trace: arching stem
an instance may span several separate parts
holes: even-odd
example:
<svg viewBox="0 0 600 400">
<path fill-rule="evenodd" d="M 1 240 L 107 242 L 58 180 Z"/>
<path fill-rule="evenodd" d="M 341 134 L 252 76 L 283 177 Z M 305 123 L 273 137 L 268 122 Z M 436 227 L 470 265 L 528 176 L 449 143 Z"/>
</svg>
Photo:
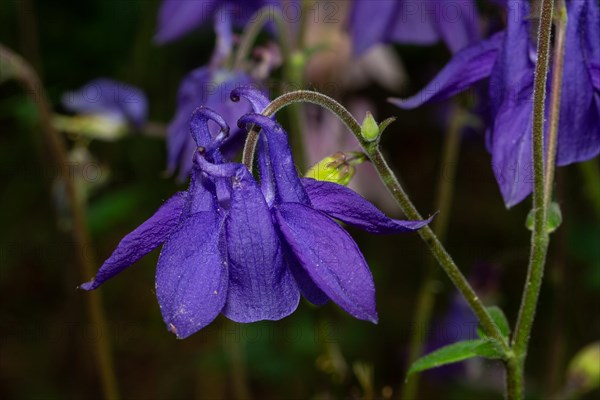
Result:
<svg viewBox="0 0 600 400">
<path fill-rule="evenodd" d="M 312 91 L 301 90 L 284 94 L 271 102 L 262 113 L 269 117 L 288 105 L 300 102 L 306 102 L 319 105 L 333 112 L 348 128 L 354 135 L 374 166 L 380 178 L 407 217 L 414 220 L 424 219 L 408 197 L 395 175 L 385 160 L 379 148 L 378 141 L 372 142 L 366 141 L 361 134 L 361 126 L 343 106 L 333 99 L 320 93 Z M 506 360 L 512 358 L 512 351 L 499 329 L 487 310 L 453 260 L 430 227 L 426 226 L 420 230 L 419 234 L 451 280 L 464 297 L 479 320 L 486 334 L 497 341 L 504 351 Z M 254 151 L 259 135 L 252 129 L 247 139 L 244 150 L 244 163 L 248 166 L 253 165 Z"/>
</svg>

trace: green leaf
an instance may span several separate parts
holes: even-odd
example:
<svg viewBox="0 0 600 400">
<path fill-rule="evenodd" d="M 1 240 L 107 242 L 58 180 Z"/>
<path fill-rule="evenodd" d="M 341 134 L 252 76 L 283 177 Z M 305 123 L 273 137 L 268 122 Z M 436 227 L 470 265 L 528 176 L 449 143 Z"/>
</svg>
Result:
<svg viewBox="0 0 600 400">
<path fill-rule="evenodd" d="M 380 123 L 379 126 L 379 131 L 381 135 L 385 130 L 391 123 L 395 122 L 396 118 L 397 117 L 390 117 Z"/>
<path fill-rule="evenodd" d="M 93 236 L 104 234 L 114 227 L 116 223 L 128 220 L 141 206 L 145 197 L 145 187 L 141 185 L 134 186 L 107 194 L 91 203 L 88 208 L 88 223 L 90 231 Z"/>
<path fill-rule="evenodd" d="M 508 338 L 510 334 L 510 326 L 506 317 L 502 310 L 496 306 L 491 306 L 486 308 L 487 309 L 492 319 L 496 324 L 499 328 L 500 331 L 505 338 Z M 480 324 L 477 329 L 478 334 L 480 338 L 485 339 L 489 337 L 483 330 Z"/>
<path fill-rule="evenodd" d="M 408 376 L 418 372 L 466 360 L 475 357 L 482 357 L 492 359 L 498 359 L 504 356 L 493 341 L 481 339 L 458 342 L 441 348 L 422 357 L 413 363 L 408 372 Z"/>
<path fill-rule="evenodd" d="M 548 208 L 547 215 L 546 229 L 548 233 L 552 233 L 561 225 L 562 221 L 562 215 L 559 204 L 555 202 L 551 202 Z M 531 210 L 528 215 L 526 221 L 526 227 L 532 232 L 535 218 L 535 210 Z"/>
</svg>

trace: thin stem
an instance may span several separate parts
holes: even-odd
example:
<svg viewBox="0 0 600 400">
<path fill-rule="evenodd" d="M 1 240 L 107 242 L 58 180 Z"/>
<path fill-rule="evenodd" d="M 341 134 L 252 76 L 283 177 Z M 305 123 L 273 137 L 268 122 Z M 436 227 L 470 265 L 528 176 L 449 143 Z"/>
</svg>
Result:
<svg viewBox="0 0 600 400">
<path fill-rule="evenodd" d="M 514 359 L 508 361 L 506 364 L 507 400 L 521 400 L 523 397 L 524 382 L 523 367 L 523 363 L 515 357 Z"/>
<path fill-rule="evenodd" d="M 248 132 L 247 136 L 243 150 L 242 157 L 242 162 L 248 169 L 252 174 L 254 163 L 254 157 L 256 149 L 258 143 L 260 128 L 256 127 L 258 126 L 253 125 Z"/>
<path fill-rule="evenodd" d="M 6 47 L 0 45 L 0 62 L 6 63 L 6 67 L 22 85 L 26 91 L 31 97 L 39 112 L 41 128 L 53 157 L 59 167 L 60 176 L 65 186 L 68 198 L 73 221 L 72 235 L 74 242 L 78 247 L 78 251 L 75 252 L 81 273 L 85 280 L 94 275 L 94 263 L 91 256 L 91 248 L 90 241 L 86 227 L 83 205 L 78 196 L 68 168 L 68 160 L 66 148 L 61 136 L 54 128 L 52 122 L 52 112 L 43 87 L 36 73 L 26 61 Z M 108 336 L 108 330 L 102 306 L 101 293 L 96 291 L 86 295 L 91 322 L 101 333 L 95 342 L 96 348 L 96 357 L 101 376 L 105 397 L 112 400 L 119 398 Z"/>
<path fill-rule="evenodd" d="M 549 236 L 546 225 L 547 215 L 546 190 L 550 189 L 545 183 L 544 156 L 544 133 L 546 85 L 550 54 L 550 44 L 553 15 L 553 0 L 542 0 L 541 7 L 541 15 L 538 33 L 537 60 L 535 72 L 533 100 L 533 159 L 534 175 L 533 206 L 535 214 L 528 271 L 518 318 L 513 339 L 512 346 L 517 362 L 508 364 L 507 384 L 508 398 L 512 400 L 520 400 L 523 396 L 523 380 L 524 364 L 544 273 L 544 269 L 549 240 Z M 551 108 L 550 125 L 557 124 L 559 114 L 557 109 Z M 560 81 L 555 87 L 558 97 L 560 94 Z"/>
<path fill-rule="evenodd" d="M 556 118 L 551 118 L 550 121 L 546 154 L 545 188 L 544 201 L 547 208 L 551 200 L 555 172 L 556 156 L 561 100 L 561 88 L 563 75 L 563 71 L 567 17 L 564 1 L 558 8 L 558 12 L 555 19 L 555 37 L 552 81 L 550 105 L 550 114 Z"/>
<path fill-rule="evenodd" d="M 241 40 L 236 52 L 234 64 L 234 69 L 240 69 L 247 58 L 259 34 L 266 24 L 272 20 L 275 22 L 279 34 L 278 38 L 283 60 L 287 63 L 291 60 L 291 51 L 286 31 L 287 31 L 286 24 L 280 12 L 271 6 L 265 6 L 257 11 L 251 18 L 241 36 Z"/>
<path fill-rule="evenodd" d="M 319 105 L 330 110 L 345 124 L 354 135 L 374 166 L 380 178 L 392 195 L 406 216 L 411 219 L 416 220 L 423 219 L 404 191 L 398 180 L 384 158 L 376 142 L 368 142 L 361 136 L 361 126 L 345 108 L 332 98 L 317 92 L 301 90 L 282 95 L 270 103 L 262 113 L 267 116 L 271 116 L 285 106 L 299 102 L 307 102 Z M 506 358 L 512 358 L 512 351 L 485 307 L 430 227 L 425 225 L 419 232 L 421 236 L 451 280 L 464 297 L 473 310 L 486 334 L 497 341 L 504 351 Z M 248 137 L 244 151 L 250 161 L 254 159 L 251 149 L 256 147 L 256 139 Z"/>
<path fill-rule="evenodd" d="M 542 0 L 542 10 L 539 30 L 538 47 L 534 91 L 533 132 L 533 146 L 534 184 L 533 201 L 535 212 L 534 224 L 531 243 L 532 247 L 529 268 L 525 290 L 514 337 L 513 344 L 516 354 L 523 356 L 526 350 L 537 303 L 548 241 L 548 235 L 545 227 L 547 210 L 545 206 L 544 195 L 544 141 L 543 137 L 545 106 L 546 77 L 548 72 L 550 39 L 553 8 L 553 0 Z"/>
<path fill-rule="evenodd" d="M 457 167 L 457 161 L 460 148 L 461 129 L 465 119 L 465 113 L 459 106 L 455 105 L 452 111 L 448 132 L 444 139 L 442 161 L 437 184 L 436 208 L 440 213 L 433 222 L 433 231 L 442 243 L 446 235 L 453 195 L 454 183 Z M 425 267 L 425 278 L 420 287 L 419 291 L 412 332 L 409 343 L 409 353 L 407 366 L 410 366 L 422 353 L 426 337 L 424 333 L 428 331 L 435 300 L 435 281 L 438 273 L 434 257 L 428 257 Z M 405 384 L 402 389 L 400 398 L 404 400 L 412 400 L 417 396 L 420 374 L 414 374 Z"/>
<path fill-rule="evenodd" d="M 512 353 L 505 339 L 502 335 L 498 327 L 491 317 L 487 310 L 453 260 L 435 234 L 429 226 L 425 226 L 418 232 L 450 279 L 463 296 L 477 317 L 486 334 L 497 341 L 504 351 L 507 358 L 512 357 Z M 387 164 L 381 152 L 376 145 L 366 152 L 382 180 L 401 208 L 407 217 L 414 220 L 422 218 L 404 191 L 393 172 Z"/>
</svg>

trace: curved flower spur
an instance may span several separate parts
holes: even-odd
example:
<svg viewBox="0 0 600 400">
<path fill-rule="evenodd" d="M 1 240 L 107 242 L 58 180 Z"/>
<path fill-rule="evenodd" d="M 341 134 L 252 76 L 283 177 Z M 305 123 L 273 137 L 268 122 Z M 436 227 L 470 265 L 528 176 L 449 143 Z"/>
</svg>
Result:
<svg viewBox="0 0 600 400">
<path fill-rule="evenodd" d="M 198 146 L 194 156 L 193 174 L 189 189 L 167 200 L 157 213 L 121 241 L 112 255 L 102 266 L 93 280 L 80 287 L 86 290 L 93 290 L 163 243 L 156 274 L 156 291 L 163 318 L 169 330 L 181 338 L 187 337 L 209 324 L 221 313 L 235 322 L 253 322 L 261 320 L 278 320 L 292 313 L 299 303 L 300 292 L 311 302 L 322 305 L 330 299 L 355 317 L 376 322 L 375 291 L 372 275 L 356 244 L 345 230 L 331 218 L 335 218 L 374 233 L 392 233 L 418 230 L 430 221 L 401 221 L 390 219 L 359 195 L 340 185 L 299 178 L 294 166 L 286 134 L 273 120 L 259 114 L 249 114 L 240 119 L 240 127 L 255 124 L 263 130 L 259 146 L 260 186 L 243 164 L 225 162 L 219 150 L 228 135 L 229 128 L 219 115 L 207 108 L 198 108 L 191 118 L 192 135 Z M 242 88 L 233 94 L 238 100 L 240 95 L 249 99 L 255 111 L 262 110 L 269 101 L 259 93 L 247 88 Z M 220 125 L 220 133 L 213 139 L 207 125 L 211 120 Z"/>
</svg>

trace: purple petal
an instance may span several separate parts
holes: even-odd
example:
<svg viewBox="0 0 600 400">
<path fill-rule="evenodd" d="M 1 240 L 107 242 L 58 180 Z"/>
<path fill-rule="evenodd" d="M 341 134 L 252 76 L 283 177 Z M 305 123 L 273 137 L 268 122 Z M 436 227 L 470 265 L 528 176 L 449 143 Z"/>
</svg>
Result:
<svg viewBox="0 0 600 400">
<path fill-rule="evenodd" d="M 489 89 L 489 100 L 491 104 L 491 114 L 495 115 L 503 103 L 510 101 L 519 93 L 525 71 L 534 71 L 535 46 L 530 39 L 530 7 L 529 2 L 520 0 L 507 2 L 507 26 L 502 45 L 498 55 L 496 63 L 490 76 Z"/>
<path fill-rule="evenodd" d="M 216 195 L 217 189 L 214 181 L 205 176 L 200 168 L 195 167 L 193 171 L 189 189 L 188 188 L 189 200 L 182 216 L 187 217 L 196 213 L 210 211 L 216 209 L 217 201 Z"/>
<path fill-rule="evenodd" d="M 220 153 L 219 148 L 221 144 L 229 135 L 229 127 L 225 120 L 217 112 L 206 107 L 198 107 L 192 114 L 190 121 L 191 136 L 197 147 L 204 147 L 207 154 L 214 162 L 225 162 Z M 214 138 L 209 129 L 209 121 L 216 123 L 219 127 L 219 132 Z"/>
<path fill-rule="evenodd" d="M 452 1 L 440 0 L 430 0 L 433 7 L 435 7 L 435 25 L 436 29 L 450 50 L 455 53 L 472 44 L 480 39 L 479 29 L 477 25 L 478 21 L 478 16 L 476 4 L 473 0 Z"/>
<path fill-rule="evenodd" d="M 598 93 L 594 93 L 593 82 L 586 65 L 585 42 L 582 37 L 582 26 L 586 19 L 593 17 L 588 12 L 588 5 L 595 2 L 570 1 L 568 8 L 568 21 L 565 42 L 565 58 L 561 94 L 562 100 L 559 122 L 559 130 L 557 156 L 557 165 L 566 165 L 574 162 L 587 160 L 597 155 L 600 151 L 600 97 Z M 598 30 L 597 44 L 600 48 L 600 30 Z M 600 24 L 600 20 L 596 20 L 595 24 Z"/>
<path fill-rule="evenodd" d="M 600 64 L 590 64 L 589 69 L 592 83 L 597 92 L 600 92 Z"/>
<path fill-rule="evenodd" d="M 214 212 L 200 212 L 186 219 L 179 229 L 173 233 L 162 249 L 156 270 L 156 292 L 163 318 L 169 330 L 181 339 L 188 337 L 213 321 L 222 310 L 227 295 L 228 269 L 225 257 L 224 228 L 223 220 Z"/>
<path fill-rule="evenodd" d="M 348 224 L 359 228 L 371 233 L 380 234 L 387 234 L 416 231 L 431 222 L 433 216 L 427 220 L 419 221 L 407 221 L 391 219 L 378 209 L 374 205 L 352 190 L 344 186 L 329 182 L 319 181 L 312 179 L 302 179 L 303 183 L 312 204 L 314 208 Z"/>
<path fill-rule="evenodd" d="M 94 279 L 81 285 L 80 288 L 86 290 L 94 290 L 107 280 L 111 278 L 139 260 L 145 255 L 153 250 L 165 241 L 178 225 L 180 221 L 180 217 L 187 197 L 187 192 L 180 192 L 173 196 L 162 205 L 155 214 L 122 239 L 113 253 L 101 266 Z"/>
<path fill-rule="evenodd" d="M 216 21 L 225 19 L 234 25 L 240 27 L 246 24 L 251 17 L 263 6 L 279 6 L 279 1 L 265 0 L 164 0 L 159 13 L 158 31 L 155 37 L 155 43 L 162 44 L 174 40 L 190 32 L 205 23 L 209 18 L 214 17 Z M 285 4 L 288 8 L 284 14 L 288 19 L 295 18 L 300 9 L 297 4 L 298 0 L 287 0 Z M 271 8 L 264 12 L 273 12 Z M 293 3 L 295 7 L 288 7 Z"/>
<path fill-rule="evenodd" d="M 295 202 L 308 204 L 309 200 L 305 190 L 301 182 L 294 164 L 291 151 L 286 133 L 277 122 L 261 114 L 255 114 L 251 113 L 243 116 L 238 122 L 239 126 L 244 127 L 251 124 L 256 124 L 262 128 L 261 135 L 265 135 L 268 145 L 268 150 L 272 165 L 274 177 L 276 183 L 278 200 L 282 202 Z"/>
<path fill-rule="evenodd" d="M 492 166 L 506 206 L 511 207 L 523 200 L 531 193 L 533 186 L 532 147 L 532 100 L 534 65 L 532 55 L 535 50 L 530 39 L 530 2 L 520 1 L 508 3 L 508 13 L 506 35 L 490 80 L 489 95 L 494 123 L 489 131 L 487 140 L 489 149 L 492 154 Z"/>
<path fill-rule="evenodd" d="M 295 256 L 291 250 L 287 248 L 286 253 L 286 259 L 288 263 L 288 266 L 297 284 L 301 294 L 310 302 L 315 305 L 321 306 L 327 303 L 330 299 L 313 281 L 307 273 L 298 262 Z"/>
<path fill-rule="evenodd" d="M 406 99 L 390 99 L 391 102 L 400 108 L 407 109 L 415 108 L 425 103 L 443 100 L 451 97 L 465 90 L 478 81 L 489 76 L 496 60 L 503 37 L 503 33 L 497 33 L 489 39 L 464 49 L 455 55 L 450 61 L 442 70 L 425 88 L 415 95 Z"/>
<path fill-rule="evenodd" d="M 291 249 L 300 264 L 315 284 L 332 300 L 354 317 L 376 323 L 377 319 L 375 300 L 375 289 L 372 275 L 361 253 L 353 239 L 338 224 L 322 213 L 302 204 L 294 203 L 284 203 L 276 208 L 275 215 L 281 231 Z"/>
<path fill-rule="evenodd" d="M 179 163 L 180 159 L 186 160 L 186 174 L 191 170 L 192 161 L 190 149 L 186 146 L 189 142 L 192 147 L 194 143 L 190 137 L 189 130 L 190 119 L 192 112 L 203 103 L 197 99 L 198 95 L 197 93 L 210 80 L 211 74 L 210 68 L 202 67 L 191 72 L 183 79 L 178 90 L 177 101 L 177 111 L 175 116 L 168 126 L 167 145 L 168 168 L 172 173 L 176 169 Z"/>
<path fill-rule="evenodd" d="M 184 78 L 179 88 L 176 115 L 169 125 L 167 142 L 168 148 L 168 166 L 170 171 L 174 171 L 178 165 L 182 179 L 188 176 L 192 167 L 192 158 L 196 145 L 190 134 L 190 117 L 193 111 L 200 106 L 204 106 L 214 110 L 227 125 L 235 127 L 237 118 L 250 110 L 249 105 L 232 102 L 229 98 L 230 92 L 238 86 L 251 84 L 251 78 L 244 73 L 235 73 L 225 70 L 213 70 L 206 67 L 202 67 L 191 72 Z M 237 129 L 231 133 L 230 141 L 238 134 Z"/>
<path fill-rule="evenodd" d="M 600 64 L 600 5 L 597 1 L 586 1 L 586 10 L 584 14 L 585 18 L 585 23 L 582 27 L 584 34 L 584 39 L 586 48 L 587 58 L 591 68 L 595 69 L 596 73 L 596 79 L 591 79 L 594 83 L 596 90 L 600 91 L 600 78 L 599 74 Z"/>
<path fill-rule="evenodd" d="M 261 190 L 269 206 L 273 203 L 275 195 L 274 178 L 270 159 L 268 153 L 268 144 L 264 135 L 260 135 L 259 142 L 257 148 L 257 155 L 260 174 L 260 182 Z M 268 105 L 270 101 L 262 92 L 250 86 L 244 86 L 234 89 L 231 93 L 231 97 L 232 101 L 237 102 L 243 97 L 250 102 L 254 113 L 261 113 Z"/>
<path fill-rule="evenodd" d="M 276 195 L 275 179 L 268 148 L 269 145 L 266 137 L 264 134 L 259 136 L 259 141 L 257 147 L 258 162 L 260 179 L 260 187 L 264 197 L 269 207 L 271 207 L 274 202 Z"/>
<path fill-rule="evenodd" d="M 352 41 L 355 55 L 361 55 L 372 46 L 378 43 L 386 41 L 386 33 L 390 31 L 390 22 L 396 15 L 396 11 L 399 5 L 396 0 L 383 0 L 374 2 L 365 0 L 354 0 L 352 7 L 352 12 L 349 26 L 351 31 Z M 377 20 L 377 24 L 372 22 Z"/>
<path fill-rule="evenodd" d="M 532 147 L 532 105 L 530 97 L 533 89 L 531 80 L 514 99 L 507 99 L 498 112 L 493 125 L 492 145 L 492 166 L 505 203 L 509 208 L 519 203 L 529 195 L 533 188 Z"/>
<path fill-rule="evenodd" d="M 219 2 L 215 0 L 163 0 L 162 4 L 159 11 L 157 32 L 154 39 L 156 43 L 163 44 L 176 39 L 188 33 L 198 27 L 211 17 Z"/>
<path fill-rule="evenodd" d="M 460 50 L 479 38 L 477 23 L 477 11 L 473 0 L 464 0 L 460 2 L 449 2 L 442 0 L 427 0 L 417 1 L 395 0 L 354 0 L 349 24 L 355 55 L 361 55 L 371 47 L 379 43 L 401 43 L 425 45 L 433 44 L 442 38 L 453 52 Z"/>
<path fill-rule="evenodd" d="M 251 86 L 241 86 L 236 88 L 232 91 L 230 96 L 231 100 L 235 102 L 239 102 L 241 98 L 245 98 L 251 105 L 254 113 L 261 113 L 267 107 L 270 102 L 269 98 L 265 96 L 263 92 Z"/>
<path fill-rule="evenodd" d="M 389 37 L 388 42 L 405 43 L 409 44 L 428 45 L 436 43 L 440 38 L 434 27 L 436 15 L 435 7 L 431 4 L 431 0 L 417 1 L 405 0 L 393 1 L 399 4 L 395 15 L 387 17 L 391 17 L 390 24 L 386 30 L 386 33 Z M 373 24 L 373 19 L 365 22 Z M 366 0 L 365 2 L 370 4 L 374 2 Z"/>
<path fill-rule="evenodd" d="M 107 114 L 118 118 L 122 118 L 126 120 L 137 128 L 139 128 L 146 122 L 148 110 L 148 103 L 144 92 L 137 88 L 114 80 L 104 78 L 100 78 L 89 82 L 85 85 L 76 91 L 67 93 L 63 95 L 62 102 L 65 108 L 72 112 L 87 114 Z"/>
<path fill-rule="evenodd" d="M 216 43 L 211 60 L 211 65 L 216 66 L 222 65 L 231 54 L 234 43 L 234 34 L 232 28 L 232 22 L 230 18 L 223 18 L 218 15 L 214 20 L 214 28 L 216 35 Z M 227 11 L 224 8 L 217 12 L 222 14 Z"/>
<path fill-rule="evenodd" d="M 233 179 L 231 205 L 226 225 L 227 245 L 229 264 L 229 287 L 227 299 L 223 314 L 236 322 L 252 322 L 260 320 L 278 320 L 289 315 L 297 308 L 299 300 L 298 288 L 285 262 L 282 247 L 272 222 L 271 214 L 259 188 L 246 167 L 240 164 Z"/>
</svg>

